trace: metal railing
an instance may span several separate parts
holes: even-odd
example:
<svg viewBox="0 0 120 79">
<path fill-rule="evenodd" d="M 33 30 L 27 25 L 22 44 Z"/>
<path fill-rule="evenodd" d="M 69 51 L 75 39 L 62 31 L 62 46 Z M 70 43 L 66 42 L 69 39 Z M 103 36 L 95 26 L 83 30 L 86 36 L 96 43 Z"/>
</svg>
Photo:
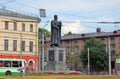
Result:
<svg viewBox="0 0 120 79">
<path fill-rule="evenodd" d="M 0 8 L 0 15 L 5 16 L 17 17 L 22 18 L 32 19 L 39 20 L 39 16 L 35 15 L 37 14 L 33 14 L 21 13 L 12 11 L 5 9 Z"/>
</svg>

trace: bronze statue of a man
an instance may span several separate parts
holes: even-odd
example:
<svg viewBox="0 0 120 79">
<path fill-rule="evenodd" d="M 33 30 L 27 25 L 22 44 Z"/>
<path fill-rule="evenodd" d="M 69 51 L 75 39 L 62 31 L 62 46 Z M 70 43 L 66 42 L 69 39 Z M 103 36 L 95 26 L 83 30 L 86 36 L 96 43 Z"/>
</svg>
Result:
<svg viewBox="0 0 120 79">
<path fill-rule="evenodd" d="M 60 46 L 61 34 L 61 29 L 62 23 L 57 20 L 58 18 L 58 16 L 56 15 L 54 15 L 54 20 L 51 21 L 51 47 L 57 47 L 55 46 L 59 47 Z"/>
</svg>

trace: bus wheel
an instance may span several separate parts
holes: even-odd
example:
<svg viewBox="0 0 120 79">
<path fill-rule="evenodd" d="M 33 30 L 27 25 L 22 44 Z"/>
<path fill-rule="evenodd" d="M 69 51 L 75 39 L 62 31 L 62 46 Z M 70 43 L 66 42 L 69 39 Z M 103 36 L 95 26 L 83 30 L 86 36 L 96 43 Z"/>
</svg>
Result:
<svg viewBox="0 0 120 79">
<path fill-rule="evenodd" d="M 6 71 L 5 74 L 6 76 L 11 75 L 12 75 L 11 71 L 7 70 L 9 71 Z"/>
</svg>

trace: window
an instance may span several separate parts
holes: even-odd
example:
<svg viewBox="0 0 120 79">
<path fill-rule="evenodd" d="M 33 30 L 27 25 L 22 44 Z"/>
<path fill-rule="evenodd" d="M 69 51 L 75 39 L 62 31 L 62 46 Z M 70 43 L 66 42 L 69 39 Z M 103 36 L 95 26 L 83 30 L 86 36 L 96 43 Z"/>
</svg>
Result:
<svg viewBox="0 0 120 79">
<path fill-rule="evenodd" d="M 67 52 L 66 56 L 69 57 L 70 53 L 70 47 L 66 47 L 66 54 Z"/>
<path fill-rule="evenodd" d="M 8 30 L 9 28 L 8 29 L 9 24 L 8 23 L 10 22 L 6 21 L 5 22 L 5 29 Z"/>
<path fill-rule="evenodd" d="M 33 68 L 33 63 L 34 65 L 33 61 L 31 61 L 29 62 L 29 66 L 32 70 Z"/>
<path fill-rule="evenodd" d="M 74 52 L 77 53 L 78 53 L 78 46 L 74 46 Z"/>
<path fill-rule="evenodd" d="M 4 61 L 4 66 L 7 67 L 11 67 L 11 61 Z"/>
<path fill-rule="evenodd" d="M 29 51 L 32 52 L 33 52 L 33 41 L 30 41 L 29 44 Z"/>
<path fill-rule="evenodd" d="M 4 42 L 4 50 L 7 51 L 8 51 L 8 44 L 9 40 L 7 39 L 5 39 Z"/>
<path fill-rule="evenodd" d="M 115 44 L 110 44 L 110 50 L 112 55 L 115 55 Z"/>
<path fill-rule="evenodd" d="M 25 23 L 22 23 L 22 31 L 25 31 Z"/>
<path fill-rule="evenodd" d="M 24 50 L 25 52 L 25 41 L 22 41 L 22 48 L 21 46 L 23 52 Z"/>
<path fill-rule="evenodd" d="M 113 37 L 110 38 L 111 42 L 111 43 L 115 43 L 115 38 Z"/>
<path fill-rule="evenodd" d="M 13 25 L 15 31 L 16 29 L 17 31 L 17 23 L 15 21 Z"/>
<path fill-rule="evenodd" d="M 17 51 L 17 40 L 13 40 L 13 51 Z"/>
<path fill-rule="evenodd" d="M 66 47 L 66 53 L 69 53 L 70 51 L 70 47 Z"/>
<path fill-rule="evenodd" d="M 72 46 L 70 44 L 70 41 L 66 41 L 66 45 L 68 46 Z"/>
<path fill-rule="evenodd" d="M 33 32 L 33 24 L 30 24 L 30 32 Z"/>
<path fill-rule="evenodd" d="M 76 40 L 74 42 L 76 46 L 78 43 L 78 41 Z"/>
<path fill-rule="evenodd" d="M 12 61 L 12 67 L 22 67 L 22 62 L 20 61 Z"/>
<path fill-rule="evenodd" d="M 0 67 L 4 67 L 3 62 L 4 61 L 0 60 Z"/>
</svg>

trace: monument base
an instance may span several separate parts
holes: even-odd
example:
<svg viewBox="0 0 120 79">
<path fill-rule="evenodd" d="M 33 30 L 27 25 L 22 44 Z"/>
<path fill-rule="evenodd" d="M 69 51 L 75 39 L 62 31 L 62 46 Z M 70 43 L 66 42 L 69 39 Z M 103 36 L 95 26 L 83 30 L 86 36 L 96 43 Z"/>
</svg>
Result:
<svg viewBox="0 0 120 79">
<path fill-rule="evenodd" d="M 66 69 L 66 57 L 65 48 L 55 47 L 50 47 L 52 48 L 48 48 L 47 51 L 47 65 L 45 67 L 45 71 L 65 71 Z"/>
</svg>

